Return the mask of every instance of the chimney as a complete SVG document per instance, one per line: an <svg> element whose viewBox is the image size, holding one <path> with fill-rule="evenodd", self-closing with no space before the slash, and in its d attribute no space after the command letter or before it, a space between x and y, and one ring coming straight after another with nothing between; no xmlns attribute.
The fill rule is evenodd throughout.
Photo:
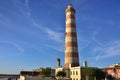
<svg viewBox="0 0 120 80"><path fill-rule="evenodd" d="M57 58L57 67L60 67L61 66L60 59L61 58Z"/></svg>
<svg viewBox="0 0 120 80"><path fill-rule="evenodd" d="M87 61L84 61L83 63L83 67L87 67Z"/></svg>

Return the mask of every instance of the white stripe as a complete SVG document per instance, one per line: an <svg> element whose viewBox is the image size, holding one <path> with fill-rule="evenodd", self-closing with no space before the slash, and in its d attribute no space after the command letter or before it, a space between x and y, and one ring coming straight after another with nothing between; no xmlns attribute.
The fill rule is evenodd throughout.
<svg viewBox="0 0 120 80"><path fill-rule="evenodd" d="M78 48L76 47L66 47L65 52L65 53L74 52L78 52Z"/></svg>
<svg viewBox="0 0 120 80"><path fill-rule="evenodd" d="M71 18L67 19L66 20L66 24L73 23L75 23L75 19Z"/></svg>
<svg viewBox="0 0 120 80"><path fill-rule="evenodd" d="M67 15L71 14L74 15L74 11L70 11L65 14Z"/></svg>
<svg viewBox="0 0 120 80"><path fill-rule="evenodd" d="M66 28L66 32L76 32L76 28L74 27L68 27L70 28Z"/></svg>
<svg viewBox="0 0 120 80"><path fill-rule="evenodd" d="M77 57L69 57L65 58L65 63L74 63L75 61L75 63L79 61Z"/></svg>
<svg viewBox="0 0 120 80"><path fill-rule="evenodd" d="M65 42L65 43L68 42L77 42L77 38L75 37L66 37Z"/></svg>

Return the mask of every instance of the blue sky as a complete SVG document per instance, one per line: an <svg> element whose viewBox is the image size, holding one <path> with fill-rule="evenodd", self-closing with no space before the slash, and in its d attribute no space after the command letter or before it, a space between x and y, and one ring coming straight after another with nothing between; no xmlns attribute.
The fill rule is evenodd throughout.
<svg viewBox="0 0 120 80"><path fill-rule="evenodd" d="M64 67L64 44L65 36L64 38L65 30L65 9L67 8L68 4L72 4L73 6L76 10L76 18L77 32L78 42L79 52L80 64L82 67L82 61L87 60L89 66L98 67L102 68L114 63L120 63L120 8L120 0L58 0L5 0L0 0L0 73L19 73L22 69L25 70L31 70L36 69L40 67L50 67L55 68L56 66L56 60L58 57L61 58L61 62Z"/></svg>

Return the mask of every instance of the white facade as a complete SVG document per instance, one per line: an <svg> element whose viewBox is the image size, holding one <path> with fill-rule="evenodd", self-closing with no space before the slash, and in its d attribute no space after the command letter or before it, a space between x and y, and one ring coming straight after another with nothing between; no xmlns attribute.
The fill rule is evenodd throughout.
<svg viewBox="0 0 120 80"><path fill-rule="evenodd" d="M71 80L81 80L81 67L80 66L78 67L71 67L70 70L70 76Z"/></svg>
<svg viewBox="0 0 120 80"><path fill-rule="evenodd" d="M25 76L20 75L20 80L25 80Z"/></svg>
<svg viewBox="0 0 120 80"><path fill-rule="evenodd" d="M20 76L20 80L56 80L51 77L47 77L43 78L39 76Z"/></svg>

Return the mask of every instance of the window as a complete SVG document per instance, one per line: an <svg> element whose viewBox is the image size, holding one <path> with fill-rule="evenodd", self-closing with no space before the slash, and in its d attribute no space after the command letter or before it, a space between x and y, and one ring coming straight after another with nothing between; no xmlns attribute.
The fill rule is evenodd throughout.
<svg viewBox="0 0 120 80"><path fill-rule="evenodd" d="M72 76L72 72L71 70L71 74Z"/></svg>
<svg viewBox="0 0 120 80"><path fill-rule="evenodd" d="M78 71L76 71L76 75L78 75Z"/></svg>
<svg viewBox="0 0 120 80"><path fill-rule="evenodd" d="M75 74L74 70L73 72L73 76Z"/></svg>
<svg viewBox="0 0 120 80"><path fill-rule="evenodd" d="M75 79L78 80L78 78Z"/></svg>

